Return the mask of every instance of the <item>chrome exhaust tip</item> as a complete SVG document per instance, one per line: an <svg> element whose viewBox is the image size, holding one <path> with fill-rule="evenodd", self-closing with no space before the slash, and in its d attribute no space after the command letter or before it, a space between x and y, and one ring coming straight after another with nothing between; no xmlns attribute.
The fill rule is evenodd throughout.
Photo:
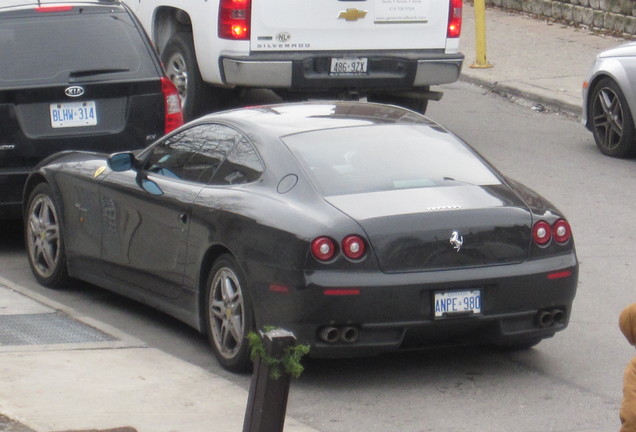
<svg viewBox="0 0 636 432"><path fill-rule="evenodd" d="M566 314L564 310L560 309L554 309L552 312L554 324L562 324L565 322L566 318Z"/></svg>
<svg viewBox="0 0 636 432"><path fill-rule="evenodd" d="M342 341L348 343L353 343L357 341L359 336L359 331L356 327L348 326L347 327L343 327L340 331Z"/></svg>
<svg viewBox="0 0 636 432"><path fill-rule="evenodd" d="M319 338L323 341L329 343L333 343L337 342L340 338L340 331L338 328L331 326L322 327L319 331Z"/></svg>
<svg viewBox="0 0 636 432"><path fill-rule="evenodd" d="M548 327L554 324L554 316L552 312L547 310L541 310L543 311L539 311L536 317L537 324L541 327Z"/></svg>

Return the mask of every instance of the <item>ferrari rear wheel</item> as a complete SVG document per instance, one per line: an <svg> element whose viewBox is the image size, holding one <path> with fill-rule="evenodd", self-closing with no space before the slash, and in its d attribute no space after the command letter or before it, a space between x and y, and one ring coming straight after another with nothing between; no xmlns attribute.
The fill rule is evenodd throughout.
<svg viewBox="0 0 636 432"><path fill-rule="evenodd" d="M254 324L252 304L247 289L246 277L233 257L229 255L222 255L215 263L211 270L207 281L206 304L207 308L206 315L208 337L219 362L225 369L236 372L246 370L250 367L249 349L247 334L254 329Z"/></svg>
<svg viewBox="0 0 636 432"><path fill-rule="evenodd" d="M69 282L63 235L61 224L51 188L48 184L42 183L35 187L29 198L25 220L25 242L27 249L29 263L35 277L43 285L53 288L58 288Z"/></svg>
<svg viewBox="0 0 636 432"><path fill-rule="evenodd" d="M631 112L622 91L616 82L609 78L603 78L597 83L592 92L591 99L590 115L593 135L597 146L603 154L613 157L624 158L636 156L636 133Z"/></svg>

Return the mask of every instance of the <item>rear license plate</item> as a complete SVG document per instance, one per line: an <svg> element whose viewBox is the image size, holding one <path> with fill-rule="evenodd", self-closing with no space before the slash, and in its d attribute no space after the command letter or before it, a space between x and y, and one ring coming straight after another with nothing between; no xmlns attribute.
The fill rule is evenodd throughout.
<svg viewBox="0 0 636 432"><path fill-rule="evenodd" d="M441 317L457 315L472 315L481 313L481 290L467 290L463 291L451 291L435 292L434 297L435 317Z"/></svg>
<svg viewBox="0 0 636 432"><path fill-rule="evenodd" d="M332 58L331 60L330 75L350 75L367 74L367 68L368 58L355 58Z"/></svg>
<svg viewBox="0 0 636 432"><path fill-rule="evenodd" d="M51 126L54 128L81 127L86 126L92 126L97 124L96 105L94 101L85 101L81 102L63 103L50 104L50 112Z"/></svg>

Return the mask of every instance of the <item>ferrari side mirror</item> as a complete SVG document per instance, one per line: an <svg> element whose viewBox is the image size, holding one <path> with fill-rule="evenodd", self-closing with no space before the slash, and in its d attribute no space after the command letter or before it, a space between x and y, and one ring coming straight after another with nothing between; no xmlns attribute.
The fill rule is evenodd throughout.
<svg viewBox="0 0 636 432"><path fill-rule="evenodd" d="M124 152L122 153L116 153L109 156L107 163L110 169L116 172L120 172L127 171L133 169L134 165L134 157L133 153L129 152Z"/></svg>

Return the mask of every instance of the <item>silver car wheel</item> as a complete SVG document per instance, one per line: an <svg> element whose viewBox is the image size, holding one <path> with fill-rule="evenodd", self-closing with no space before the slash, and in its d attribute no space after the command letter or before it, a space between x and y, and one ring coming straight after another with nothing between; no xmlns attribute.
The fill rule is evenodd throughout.
<svg viewBox="0 0 636 432"><path fill-rule="evenodd" d="M598 93L593 106L593 123L594 127L597 131L599 138L603 138L603 145L609 150L615 149L620 143L623 133L623 124L624 118L623 107L617 94L610 88L604 86Z"/></svg>
<svg viewBox="0 0 636 432"><path fill-rule="evenodd" d="M39 195L33 200L29 210L27 224L27 245L29 256L34 268L41 277L46 278L51 277L58 267L61 255L61 248L60 229L57 215L55 207L51 199L46 195Z"/></svg>
<svg viewBox="0 0 636 432"><path fill-rule="evenodd" d="M177 52L172 55L167 62L166 67L166 74L176 87L180 95L182 108L185 106L187 97L188 79L188 73L186 61L184 57L181 53Z"/></svg>
<svg viewBox="0 0 636 432"><path fill-rule="evenodd" d="M236 357L242 345L244 336L245 310L243 295L238 277L231 268L223 267L216 272L212 281L209 293L209 319L213 342L219 354L226 359L232 359Z"/></svg>

